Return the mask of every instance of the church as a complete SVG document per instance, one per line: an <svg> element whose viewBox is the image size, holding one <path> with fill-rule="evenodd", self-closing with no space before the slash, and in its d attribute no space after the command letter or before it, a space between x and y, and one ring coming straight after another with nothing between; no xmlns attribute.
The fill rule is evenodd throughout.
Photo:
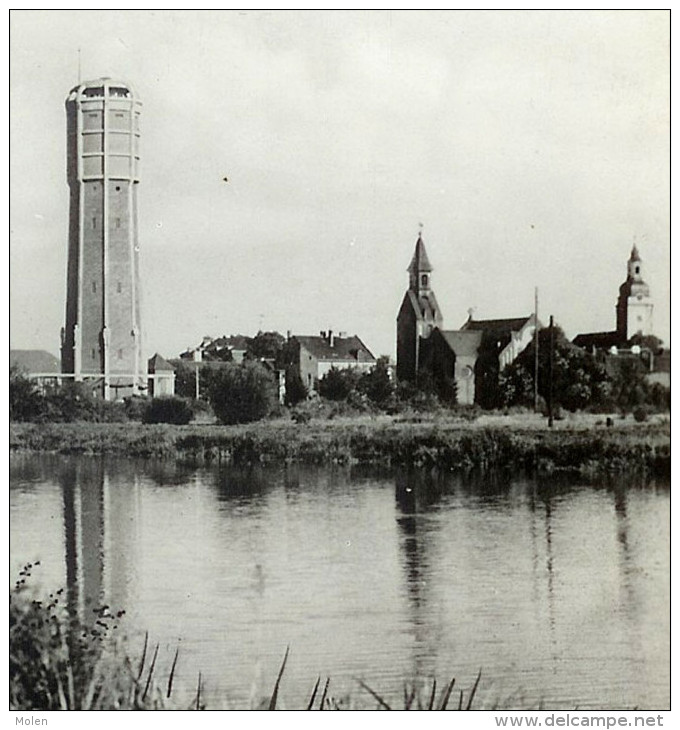
<svg viewBox="0 0 680 730"><path fill-rule="evenodd" d="M475 320L471 315L459 330L444 330L443 316L432 288L432 266L429 260L421 234L417 240L414 253L408 268L409 284L397 316L397 379L401 382L422 383L425 378L431 381L439 393L463 405L484 404L485 385L493 385L497 380L500 370L515 359L532 340L536 326L535 314L509 319Z"/></svg>

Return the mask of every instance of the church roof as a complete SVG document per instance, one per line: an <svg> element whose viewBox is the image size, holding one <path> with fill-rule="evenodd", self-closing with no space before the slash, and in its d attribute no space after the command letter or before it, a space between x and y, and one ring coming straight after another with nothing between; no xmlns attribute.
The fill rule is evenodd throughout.
<svg viewBox="0 0 680 730"><path fill-rule="evenodd" d="M441 335L454 353L458 357L477 354L482 338L482 331L470 331L458 330L452 331L438 330Z"/></svg>
<svg viewBox="0 0 680 730"><path fill-rule="evenodd" d="M634 244L631 252L630 261L641 261L641 259L636 245Z"/></svg>
<svg viewBox="0 0 680 730"><path fill-rule="evenodd" d="M61 372L61 367L60 360L49 352L42 350L10 350L10 367L15 367L19 370L26 373L57 373Z"/></svg>
<svg viewBox="0 0 680 730"><path fill-rule="evenodd" d="M577 335L572 342L578 347L585 349L608 349L613 346L618 347L625 343L625 337L616 331L609 331L605 332L583 333Z"/></svg>
<svg viewBox="0 0 680 730"><path fill-rule="evenodd" d="M373 355L358 336L340 337L334 336L332 348L329 338L321 336L307 336L295 335L294 339L301 345L314 357L318 360L329 361L339 361L356 360L365 362L369 360L375 360Z"/></svg>
<svg viewBox="0 0 680 730"><path fill-rule="evenodd" d="M411 262L407 270L410 272L420 272L425 271L430 272L432 271L432 267L429 261L421 235L419 235Z"/></svg>
<svg viewBox="0 0 680 730"><path fill-rule="evenodd" d="M516 332L521 330L531 319L531 315L526 317L503 319L477 320L469 319L463 326L463 330L468 330L490 332Z"/></svg>

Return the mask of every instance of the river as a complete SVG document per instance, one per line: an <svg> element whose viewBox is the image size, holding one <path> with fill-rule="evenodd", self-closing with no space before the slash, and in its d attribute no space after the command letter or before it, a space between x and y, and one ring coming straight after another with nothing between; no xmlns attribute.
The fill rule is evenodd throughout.
<svg viewBox="0 0 680 730"><path fill-rule="evenodd" d="M403 470L394 472L358 467L189 468L170 462L140 462L100 458L18 454L10 458L10 577L12 582L25 563L40 561L28 581L37 598L62 588L70 609L87 617L98 603L127 611L116 631L127 634L129 652L139 655L147 631L151 648L158 644L159 680L167 675L178 646L175 701L189 703L201 671L204 698L211 709L256 707L271 691L287 646L291 651L280 688L280 706L303 708L318 676L330 678L329 694L372 704L359 678L397 707L403 704L403 682L457 681L457 686L469 690L480 668L483 673L474 707L536 709L667 709L670 703L670 495L667 483L617 480L595 486L572 480L476 477Z"/></svg>

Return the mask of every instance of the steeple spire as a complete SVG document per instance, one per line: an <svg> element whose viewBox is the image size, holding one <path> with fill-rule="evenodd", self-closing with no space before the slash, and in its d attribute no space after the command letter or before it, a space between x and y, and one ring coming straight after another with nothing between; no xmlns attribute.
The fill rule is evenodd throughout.
<svg viewBox="0 0 680 730"><path fill-rule="evenodd" d="M429 273L433 270L427 255L424 243L422 239L422 235L419 233L413 256L407 271L413 276L423 272Z"/></svg>

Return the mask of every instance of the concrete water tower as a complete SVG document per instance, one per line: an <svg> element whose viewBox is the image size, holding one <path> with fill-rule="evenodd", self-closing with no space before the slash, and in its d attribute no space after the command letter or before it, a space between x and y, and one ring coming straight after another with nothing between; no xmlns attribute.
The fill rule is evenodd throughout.
<svg viewBox="0 0 680 730"><path fill-rule="evenodd" d="M67 174L70 196L66 321L62 336L62 372L91 383L94 391L108 400L139 392L145 385L145 361L142 356L140 320L139 252L137 217L137 187L139 180L139 124L141 103L129 84L105 77L80 84L71 90L66 101L67 125Z"/></svg>

